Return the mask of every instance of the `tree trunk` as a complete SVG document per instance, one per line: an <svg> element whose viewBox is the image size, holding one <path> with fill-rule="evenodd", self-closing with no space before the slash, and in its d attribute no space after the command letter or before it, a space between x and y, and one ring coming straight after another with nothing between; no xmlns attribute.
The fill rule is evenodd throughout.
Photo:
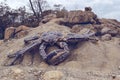
<svg viewBox="0 0 120 80"><path fill-rule="evenodd" d="M41 6L41 2L40 4L39 0L38 1L39 10L41 14L40 15L43 20L43 14L42 16L43 12Z"/></svg>
<svg viewBox="0 0 120 80"><path fill-rule="evenodd" d="M30 4L31 7L33 12L37 19L38 21L39 19L36 13L31 0L29 0Z"/></svg>

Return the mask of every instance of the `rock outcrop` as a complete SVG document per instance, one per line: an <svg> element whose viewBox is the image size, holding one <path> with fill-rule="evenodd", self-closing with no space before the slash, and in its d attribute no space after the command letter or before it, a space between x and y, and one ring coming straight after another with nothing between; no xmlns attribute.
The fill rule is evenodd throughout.
<svg viewBox="0 0 120 80"><path fill-rule="evenodd" d="M42 19L41 23L46 23L53 19L55 19L57 16L54 14L51 14L44 16L43 21Z"/></svg>
<svg viewBox="0 0 120 80"><path fill-rule="evenodd" d="M26 26L22 25L16 28L14 27L8 27L5 31L4 40L7 40L11 38L19 38L23 37L28 34L28 31L30 28Z"/></svg>
<svg viewBox="0 0 120 80"><path fill-rule="evenodd" d="M13 33L15 32L15 28L13 27L8 27L10 28L6 28L4 38L6 40L13 37L14 34Z"/></svg>
<svg viewBox="0 0 120 80"><path fill-rule="evenodd" d="M97 16L93 11L92 13L92 9L90 7L86 7L85 10L85 11L80 10L76 10L68 12L64 19L66 20L64 21L70 24L81 24L90 23L95 24L99 22Z"/></svg>
<svg viewBox="0 0 120 80"><path fill-rule="evenodd" d="M82 32L80 31L84 28L87 28L91 30L92 31L96 32L96 36L103 36L101 38L105 40L110 40L111 38L110 39L111 35L113 37L120 37L120 22L116 21L118 20L110 19L99 19L100 24L89 24L91 23L87 24L74 24L72 27L71 32L76 33ZM87 10L89 10L88 8Z"/></svg>
<svg viewBox="0 0 120 80"><path fill-rule="evenodd" d="M106 34L102 36L101 39L101 40L106 41L111 40L112 36L110 34Z"/></svg>
<svg viewBox="0 0 120 80"><path fill-rule="evenodd" d="M62 78L64 75L61 71L53 70L54 71L49 71L44 74L43 76L43 80L62 80Z"/></svg>

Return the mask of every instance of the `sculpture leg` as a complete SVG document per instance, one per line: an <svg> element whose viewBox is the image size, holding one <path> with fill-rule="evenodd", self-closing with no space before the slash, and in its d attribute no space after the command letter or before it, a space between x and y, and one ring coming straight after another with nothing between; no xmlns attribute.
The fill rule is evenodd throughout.
<svg viewBox="0 0 120 80"><path fill-rule="evenodd" d="M24 39L24 43L27 44L30 42L30 41L39 39L39 36L34 36L32 37L31 37Z"/></svg>
<svg viewBox="0 0 120 80"><path fill-rule="evenodd" d="M47 57L47 55L45 51L47 44L43 42L40 46L39 49L40 57L41 55L44 61Z"/></svg>
<svg viewBox="0 0 120 80"><path fill-rule="evenodd" d="M69 53L69 51L68 44L65 42L59 42L57 43L60 47L61 48L65 51Z"/></svg>
<svg viewBox="0 0 120 80"><path fill-rule="evenodd" d="M11 66L15 64L17 64L15 63L19 61L19 64L23 59L23 57L26 52L30 52L33 48L39 45L40 45L41 42L36 42L38 43L34 43L29 45L18 51L13 54L9 55L8 54L8 58L14 58L14 59L10 64L9 66Z"/></svg>
<svg viewBox="0 0 120 80"><path fill-rule="evenodd" d="M16 53L12 55L8 55L8 58L14 58L15 56L15 59L8 65L11 66L15 64L16 64L17 61L19 61L19 63L22 62L23 58L23 54L21 54L18 52L16 52Z"/></svg>
<svg viewBox="0 0 120 80"><path fill-rule="evenodd" d="M30 51L31 57L31 64L33 64L35 53L35 49L34 49Z"/></svg>

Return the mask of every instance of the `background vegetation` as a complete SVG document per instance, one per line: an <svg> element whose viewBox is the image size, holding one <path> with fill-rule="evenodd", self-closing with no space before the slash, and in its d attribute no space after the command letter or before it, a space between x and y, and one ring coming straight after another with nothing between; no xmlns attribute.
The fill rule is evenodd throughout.
<svg viewBox="0 0 120 80"><path fill-rule="evenodd" d="M54 9L48 9L49 6L46 0L29 0L29 1L28 5L21 7L20 7L17 9L12 9L7 5L5 1L0 3L0 39L3 39L4 37L4 32L6 28L11 27L17 27L21 25L25 25L29 27L36 27L40 24L39 23L43 18L43 17L52 12L58 11L57 12L58 15L59 14L61 13L58 13L59 10L60 12L62 5L58 4L55 4L54 7L56 9L52 10ZM26 6L29 7L29 10L26 10ZM60 15L60 17L62 16L64 15ZM64 7L63 9L65 9Z"/></svg>

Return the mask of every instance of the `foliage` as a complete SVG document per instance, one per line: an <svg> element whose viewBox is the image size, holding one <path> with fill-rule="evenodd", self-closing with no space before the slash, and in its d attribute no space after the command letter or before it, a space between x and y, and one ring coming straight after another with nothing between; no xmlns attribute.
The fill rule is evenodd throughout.
<svg viewBox="0 0 120 80"><path fill-rule="evenodd" d="M49 10L48 8L49 6L46 0L29 0L29 5L30 11L27 11L25 6L21 7L17 9L11 9L6 3L6 1L0 3L0 39L4 39L4 33L6 28L11 27L17 27L21 25L24 25L30 27L36 27L40 24L39 23L44 17L45 16L51 13L55 13L56 12L57 17L64 17L64 13L66 12L66 8L65 10L64 6L62 10L62 5L58 4L56 4L54 5L55 9L56 10ZM31 10L32 12L32 13L30 12Z"/></svg>
<svg viewBox="0 0 120 80"><path fill-rule="evenodd" d="M12 9L6 4L2 2L1 4L0 2L0 39L3 39L4 37L4 32L7 27L12 27L10 26L15 27L17 27L21 25L25 25L29 27L37 27L39 23L39 22L33 13L27 12L25 6L21 7L17 9Z"/></svg>

